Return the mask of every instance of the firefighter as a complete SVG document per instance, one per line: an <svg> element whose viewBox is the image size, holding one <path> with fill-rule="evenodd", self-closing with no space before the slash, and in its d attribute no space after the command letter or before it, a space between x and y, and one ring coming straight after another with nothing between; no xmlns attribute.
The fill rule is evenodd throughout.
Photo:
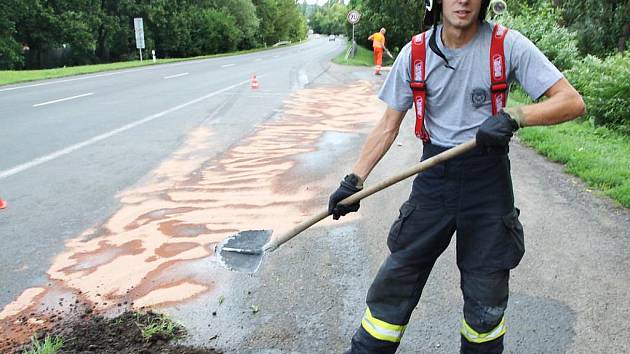
<svg viewBox="0 0 630 354"><path fill-rule="evenodd" d="M388 106L381 119L369 135L352 170L330 196L329 210L335 219L359 209L359 203L346 206L337 203L360 190L366 178L394 141L407 111L416 103L416 135L423 140L422 159L426 159L475 137L477 145L473 151L443 163L415 177L409 199L403 203L387 237L389 253L368 290L365 310L359 327L352 338L349 353L395 353L435 261L449 245L452 235L457 231L456 252L464 303L460 335L461 353L503 353L506 322L504 315L508 301L508 282L511 269L517 266L524 254L523 230L519 218L520 211L515 207L508 155L510 138L520 127L556 124L573 119L585 113L585 106L580 95L536 46L520 33L485 21L490 0L426 0L426 21L434 25L426 32L416 36L403 48L378 95ZM545 95L543 102L504 109L509 82L516 80L535 101Z"/></svg>
<svg viewBox="0 0 630 354"><path fill-rule="evenodd" d="M375 71L375 75L381 75L382 59L383 55L383 51L386 49L385 44L385 37L386 29L381 27L380 31L373 34L368 37L368 40L372 41L374 55Z"/></svg>

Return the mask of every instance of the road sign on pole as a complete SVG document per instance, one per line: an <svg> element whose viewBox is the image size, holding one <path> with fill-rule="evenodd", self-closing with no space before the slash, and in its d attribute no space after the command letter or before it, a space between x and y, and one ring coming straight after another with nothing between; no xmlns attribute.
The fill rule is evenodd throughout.
<svg viewBox="0 0 630 354"><path fill-rule="evenodd" d="M142 51L145 47L144 35L143 26L143 18L134 18L134 26L136 43L136 47L139 49L140 53L140 61L142 61Z"/></svg>
<svg viewBox="0 0 630 354"><path fill-rule="evenodd" d="M355 30L355 24L359 21L361 16L359 12L356 10L352 10L347 14L347 18L348 22L352 24L352 45L351 49L348 53L354 56L355 51L356 51ZM347 54L346 59L346 61L348 56Z"/></svg>
<svg viewBox="0 0 630 354"><path fill-rule="evenodd" d="M352 10L348 13L347 18L349 22L350 23L354 25L358 22L359 22L361 16L359 12L356 10Z"/></svg>

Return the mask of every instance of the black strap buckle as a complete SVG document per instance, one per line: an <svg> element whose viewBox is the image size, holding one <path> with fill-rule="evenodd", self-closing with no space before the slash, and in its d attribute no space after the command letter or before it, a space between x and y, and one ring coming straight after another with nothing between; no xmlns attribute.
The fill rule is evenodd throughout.
<svg viewBox="0 0 630 354"><path fill-rule="evenodd" d="M507 82L499 82L501 83L496 83L491 85L491 92L495 93L498 92L503 92L508 90L509 86Z"/></svg>
<svg viewBox="0 0 630 354"><path fill-rule="evenodd" d="M426 91L426 84L424 80L420 81L412 81L409 83L411 90L416 91Z"/></svg>

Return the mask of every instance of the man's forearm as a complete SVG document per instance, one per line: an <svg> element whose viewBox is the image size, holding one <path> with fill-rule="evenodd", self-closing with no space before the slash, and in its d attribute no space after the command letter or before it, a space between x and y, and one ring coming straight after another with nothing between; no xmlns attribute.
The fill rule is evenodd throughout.
<svg viewBox="0 0 630 354"><path fill-rule="evenodd" d="M353 167L352 172L364 181L372 170L389 149L397 136L402 119L404 118L405 112L399 112L392 109L388 108L379 122L369 135L363 147L358 160Z"/></svg>
<svg viewBox="0 0 630 354"><path fill-rule="evenodd" d="M585 113L585 105L579 93L563 78L546 93L548 99L539 103L515 107L511 107L504 110L522 126L552 125L557 124L577 118Z"/></svg>

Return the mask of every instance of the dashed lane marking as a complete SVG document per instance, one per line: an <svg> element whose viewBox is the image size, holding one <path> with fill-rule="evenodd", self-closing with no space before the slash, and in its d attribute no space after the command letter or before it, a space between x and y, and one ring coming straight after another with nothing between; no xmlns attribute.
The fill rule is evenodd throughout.
<svg viewBox="0 0 630 354"><path fill-rule="evenodd" d="M79 98L93 95L95 93L89 92L91 93L87 93L79 95L68 97L50 101L45 102L32 105L34 106L32 107L38 107L56 103L62 102Z"/></svg>
<svg viewBox="0 0 630 354"><path fill-rule="evenodd" d="M185 76L189 74L188 72L184 72L186 73L182 73L173 75L165 76L164 79L169 79Z"/></svg>

